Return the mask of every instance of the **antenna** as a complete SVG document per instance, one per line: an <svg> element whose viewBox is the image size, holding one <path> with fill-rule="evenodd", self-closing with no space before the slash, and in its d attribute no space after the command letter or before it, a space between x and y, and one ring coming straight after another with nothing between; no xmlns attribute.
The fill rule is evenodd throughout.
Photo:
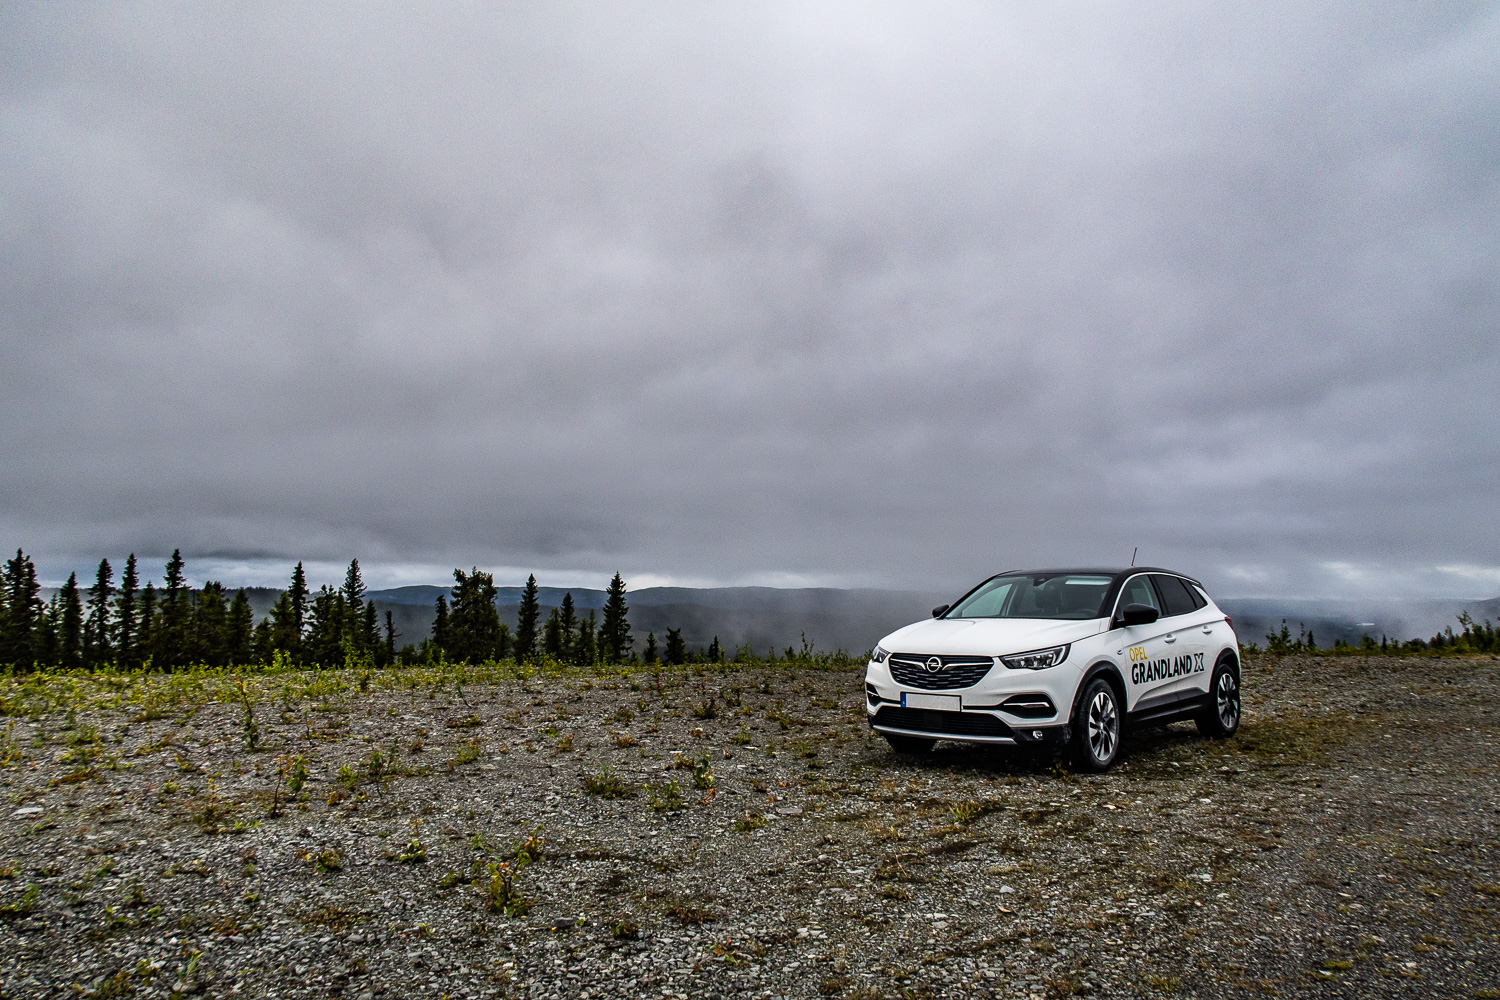
<svg viewBox="0 0 1500 1000"><path fill-rule="evenodd" d="M1132 559L1130 564L1132 568L1135 565L1136 557L1138 553L1138 546L1133 549Z"/></svg>

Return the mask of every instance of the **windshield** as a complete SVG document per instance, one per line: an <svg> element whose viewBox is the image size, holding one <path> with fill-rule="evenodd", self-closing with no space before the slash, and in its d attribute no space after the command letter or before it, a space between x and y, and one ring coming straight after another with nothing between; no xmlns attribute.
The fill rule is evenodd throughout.
<svg viewBox="0 0 1500 1000"><path fill-rule="evenodd" d="M945 618L1030 618L1083 620L1106 616L1102 604L1113 578L1105 575L1057 574L1053 575L1016 575L996 577L986 582L947 612Z"/></svg>

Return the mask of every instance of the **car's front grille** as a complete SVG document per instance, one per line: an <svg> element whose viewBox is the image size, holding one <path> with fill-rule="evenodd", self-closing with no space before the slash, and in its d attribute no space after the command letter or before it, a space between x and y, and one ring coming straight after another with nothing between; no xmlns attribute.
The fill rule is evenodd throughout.
<svg viewBox="0 0 1500 1000"><path fill-rule="evenodd" d="M970 736L1011 737L1013 732L1003 721L989 714L942 711L938 710L894 707L882 707L875 717L872 725L941 735Z"/></svg>
<svg viewBox="0 0 1500 1000"><path fill-rule="evenodd" d="M933 690L942 690L969 687L981 680L995 664L993 658L968 655L962 656L928 656L917 654L893 653L888 660L890 672L897 682L905 686ZM932 660L938 661L936 670L930 669Z"/></svg>

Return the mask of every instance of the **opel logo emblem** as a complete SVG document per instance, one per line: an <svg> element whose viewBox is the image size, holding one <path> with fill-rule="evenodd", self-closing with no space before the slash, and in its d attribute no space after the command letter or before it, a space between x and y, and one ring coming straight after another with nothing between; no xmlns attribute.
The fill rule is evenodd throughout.
<svg viewBox="0 0 1500 1000"><path fill-rule="evenodd" d="M942 671L942 660L935 656L928 659L925 664L926 671L930 673L936 673Z"/></svg>

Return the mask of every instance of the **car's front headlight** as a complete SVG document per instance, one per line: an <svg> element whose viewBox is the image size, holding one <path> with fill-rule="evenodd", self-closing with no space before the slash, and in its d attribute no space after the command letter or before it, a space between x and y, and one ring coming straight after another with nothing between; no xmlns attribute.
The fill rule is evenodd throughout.
<svg viewBox="0 0 1500 1000"><path fill-rule="evenodd" d="M1001 657L1002 664L1012 669L1027 669L1038 670L1058 665L1064 661L1069 650L1069 645L1063 645L1045 649L1032 651Z"/></svg>
<svg viewBox="0 0 1500 1000"><path fill-rule="evenodd" d="M874 650L871 656L871 661L878 664L884 663L890 655L888 651L877 645Z"/></svg>

